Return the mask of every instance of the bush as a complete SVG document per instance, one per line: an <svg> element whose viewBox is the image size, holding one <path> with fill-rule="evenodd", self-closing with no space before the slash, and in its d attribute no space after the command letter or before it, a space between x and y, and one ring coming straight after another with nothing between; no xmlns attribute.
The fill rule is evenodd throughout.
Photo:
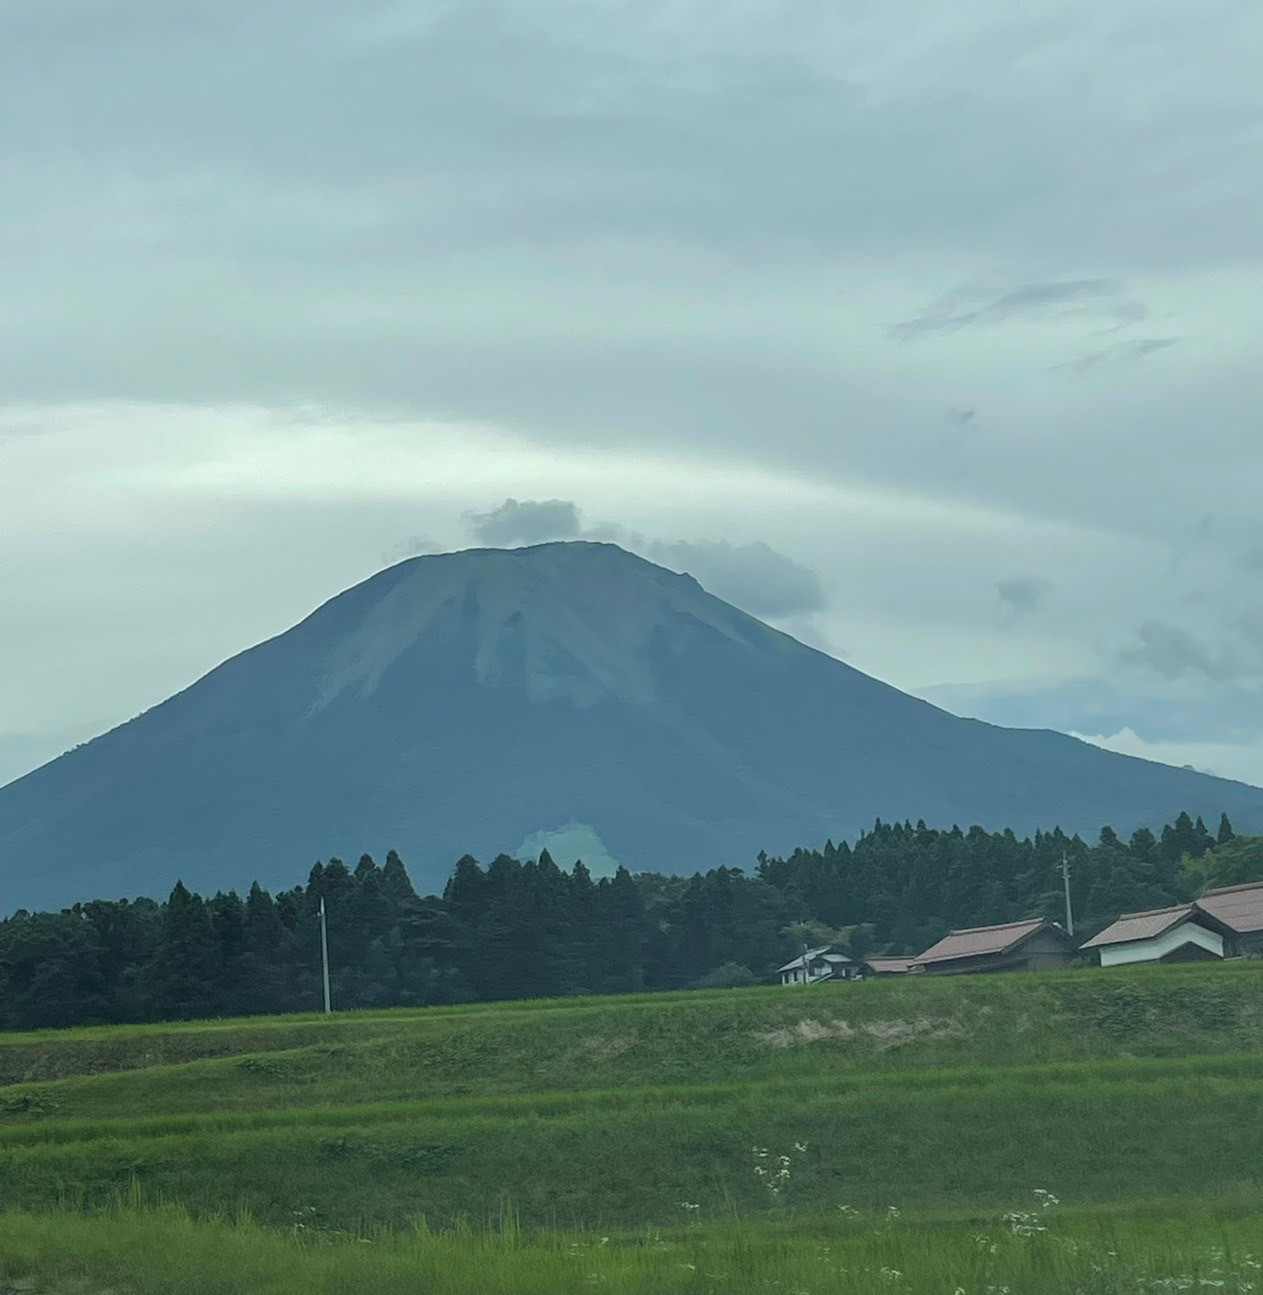
<svg viewBox="0 0 1263 1295"><path fill-rule="evenodd" d="M713 969L695 983L698 989L717 989L747 987L757 983L756 978L749 968L741 964L727 962Z"/></svg>

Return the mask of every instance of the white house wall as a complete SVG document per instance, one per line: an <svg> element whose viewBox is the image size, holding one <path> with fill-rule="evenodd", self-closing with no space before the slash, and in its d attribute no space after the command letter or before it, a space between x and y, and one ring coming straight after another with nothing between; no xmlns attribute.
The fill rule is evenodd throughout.
<svg viewBox="0 0 1263 1295"><path fill-rule="evenodd" d="M1194 944L1218 957L1223 957L1223 937L1192 922L1185 922L1156 938L1100 947L1101 966L1105 967L1131 963L1156 961L1186 944Z"/></svg>

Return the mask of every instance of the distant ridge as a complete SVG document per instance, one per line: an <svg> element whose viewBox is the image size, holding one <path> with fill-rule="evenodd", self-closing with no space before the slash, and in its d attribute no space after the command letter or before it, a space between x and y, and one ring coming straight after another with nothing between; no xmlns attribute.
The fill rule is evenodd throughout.
<svg viewBox="0 0 1263 1295"><path fill-rule="evenodd" d="M1093 833L1106 822L1123 831L1161 823L1182 808L1216 821L1225 809L1240 831L1263 831L1263 790L1114 754L1053 732L1003 729L949 715L797 642L705 592L698 583L605 543L568 542L509 550L483 549L415 558L392 567L335 597L289 631L234 657L159 706L0 790L0 912L103 896L165 893L177 878L204 891L250 883L285 884L317 858L398 848L421 887L440 887L457 857L563 844L593 862L667 871L749 864L760 847L778 852L856 833L877 818Z"/></svg>

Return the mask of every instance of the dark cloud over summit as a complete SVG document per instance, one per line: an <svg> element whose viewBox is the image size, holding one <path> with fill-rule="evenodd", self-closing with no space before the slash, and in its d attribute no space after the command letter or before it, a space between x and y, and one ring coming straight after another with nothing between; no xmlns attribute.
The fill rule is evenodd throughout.
<svg viewBox="0 0 1263 1295"><path fill-rule="evenodd" d="M476 537L484 544L497 547L534 544L556 539L574 538L580 534L581 524L577 506L571 501L556 500L524 501L508 498L499 506L485 513L466 513L466 519Z"/></svg>

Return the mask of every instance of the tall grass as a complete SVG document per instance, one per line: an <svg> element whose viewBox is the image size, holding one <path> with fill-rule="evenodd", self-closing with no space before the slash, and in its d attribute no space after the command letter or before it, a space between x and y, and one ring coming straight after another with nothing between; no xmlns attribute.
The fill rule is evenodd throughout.
<svg viewBox="0 0 1263 1295"><path fill-rule="evenodd" d="M1263 1161L1263 1076L1252 1059L1209 1061L1202 1070L1186 1062L1064 1066L1056 1076L956 1074L943 1083L778 1085L750 1090L741 1085L617 1095L413 1104L363 1113L335 1109L197 1120L101 1121L84 1126L28 1125L0 1145L0 1200L43 1207L71 1200L90 1208L135 1179L149 1192L186 1203L201 1214L239 1205L272 1225L309 1206L341 1228L372 1221L399 1226L421 1213L446 1223L461 1214L483 1222L508 1195L531 1224L618 1226L669 1221L681 1200L696 1203L707 1219L734 1202L747 1214L841 1205L867 1210L898 1201L911 1208L990 1207L1019 1194L1035 1172L1050 1189L1090 1201L1128 1199L1144 1194L1200 1197L1256 1181ZM750 1146L782 1152L800 1140L809 1144L783 1197L771 1201L752 1172Z"/></svg>
<svg viewBox="0 0 1263 1295"><path fill-rule="evenodd" d="M1052 1219L1032 1199L1030 1207L968 1225L907 1225L901 1217L821 1219L792 1236L771 1227L729 1223L628 1236L574 1232L523 1232L510 1217L498 1230L434 1232L422 1225L403 1235L329 1236L296 1224L287 1233L265 1230L248 1219L197 1222L178 1209L121 1208L99 1217L20 1214L0 1215L0 1273L10 1280L36 1281L47 1289L69 1282L90 1290L123 1289L139 1295L287 1295L294 1291L320 1295L411 1295L418 1290L453 1295L556 1295L597 1289L617 1295L746 1295L757 1291L787 1295L1000 1295L1111 1295L1188 1290L1248 1294L1258 1290L1263 1238L1257 1223L1217 1219L1129 1223L1113 1218Z"/></svg>

